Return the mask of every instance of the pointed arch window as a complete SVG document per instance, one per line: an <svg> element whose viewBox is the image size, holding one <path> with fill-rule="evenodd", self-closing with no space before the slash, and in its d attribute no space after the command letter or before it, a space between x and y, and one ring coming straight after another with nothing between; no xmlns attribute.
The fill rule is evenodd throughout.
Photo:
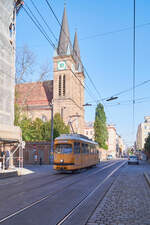
<svg viewBox="0 0 150 225"><path fill-rule="evenodd" d="M59 75L59 79L58 90L59 96L61 96L61 75Z"/></svg>
<svg viewBox="0 0 150 225"><path fill-rule="evenodd" d="M67 76L63 75L63 96L65 96L66 88L66 77Z"/></svg>

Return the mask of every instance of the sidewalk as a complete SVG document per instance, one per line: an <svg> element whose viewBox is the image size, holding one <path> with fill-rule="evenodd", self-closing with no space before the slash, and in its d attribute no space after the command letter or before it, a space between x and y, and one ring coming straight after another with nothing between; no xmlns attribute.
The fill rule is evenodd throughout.
<svg viewBox="0 0 150 225"><path fill-rule="evenodd" d="M150 187L145 179L144 172L150 173L150 165L146 162L142 161L139 165L131 165L124 167L121 173L108 192L91 217L86 225L150 225Z"/></svg>
<svg viewBox="0 0 150 225"><path fill-rule="evenodd" d="M17 167L12 168L14 169L0 170L0 179L6 178L19 176L22 175L30 175L30 174L34 175L38 175L42 173L49 173L53 172L53 165L25 165L22 169Z"/></svg>
<svg viewBox="0 0 150 225"><path fill-rule="evenodd" d="M53 165L25 165L23 169L23 174L21 175L24 175L32 173L38 173L38 174L47 172L52 171L53 171Z"/></svg>

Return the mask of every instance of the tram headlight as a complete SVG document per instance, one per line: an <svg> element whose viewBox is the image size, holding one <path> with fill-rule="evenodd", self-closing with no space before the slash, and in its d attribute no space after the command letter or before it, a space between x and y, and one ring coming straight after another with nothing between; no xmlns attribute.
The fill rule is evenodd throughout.
<svg viewBox="0 0 150 225"><path fill-rule="evenodd" d="M60 162L63 163L64 161L65 160L61 159Z"/></svg>

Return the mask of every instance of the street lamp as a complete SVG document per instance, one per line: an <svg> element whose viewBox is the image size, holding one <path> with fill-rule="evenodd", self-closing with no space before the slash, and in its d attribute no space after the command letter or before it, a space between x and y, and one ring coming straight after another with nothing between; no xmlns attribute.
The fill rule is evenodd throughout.
<svg viewBox="0 0 150 225"><path fill-rule="evenodd" d="M106 101L110 101L118 99L118 97L116 95L115 97L113 96L107 99L106 100Z"/></svg>
<svg viewBox="0 0 150 225"><path fill-rule="evenodd" d="M92 106L92 104L88 103L87 103L82 106Z"/></svg>

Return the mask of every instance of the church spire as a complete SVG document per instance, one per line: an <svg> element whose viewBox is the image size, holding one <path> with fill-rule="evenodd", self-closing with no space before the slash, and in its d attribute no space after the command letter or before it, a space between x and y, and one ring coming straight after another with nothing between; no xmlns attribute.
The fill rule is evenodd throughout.
<svg viewBox="0 0 150 225"><path fill-rule="evenodd" d="M73 56L75 60L76 64L76 70L80 71L81 73L83 70L83 68L80 56L80 52L77 36L77 32L75 32L74 42L73 47Z"/></svg>
<svg viewBox="0 0 150 225"><path fill-rule="evenodd" d="M71 55L72 53L72 47L70 41L70 37L68 23L66 11L66 9L64 6L64 11L63 16L61 28L59 39L57 51L58 55L62 55L60 56L67 55Z"/></svg>

